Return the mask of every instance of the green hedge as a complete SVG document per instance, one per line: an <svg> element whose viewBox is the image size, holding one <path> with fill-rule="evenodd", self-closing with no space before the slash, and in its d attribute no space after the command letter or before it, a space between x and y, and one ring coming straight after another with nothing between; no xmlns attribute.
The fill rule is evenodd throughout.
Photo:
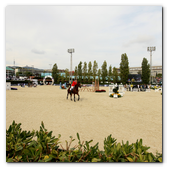
<svg viewBox="0 0 170 170"><path fill-rule="evenodd" d="M97 143L93 146L89 145L93 140L81 142L79 134L77 132L78 144L71 148L71 143L75 140L70 135L70 142L66 141L66 145L65 149L62 145L59 145L60 135L56 138L52 135L52 131L47 131L44 126L43 122L41 122L40 131L23 131L20 127L21 123L18 124L13 121L12 125L10 125L8 130L6 130L6 161L9 162L162 162L162 154L156 152L156 156L151 153L146 151L151 147L143 146L142 143L142 139L136 141L136 143L129 144L128 140L125 144L122 140L122 143L117 143L115 138L112 138L110 134L104 141L104 151L100 151Z"/></svg>

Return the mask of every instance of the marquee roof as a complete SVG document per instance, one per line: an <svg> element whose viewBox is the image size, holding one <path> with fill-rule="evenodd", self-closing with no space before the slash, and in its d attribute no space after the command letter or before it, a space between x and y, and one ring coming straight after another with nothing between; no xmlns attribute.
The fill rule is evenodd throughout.
<svg viewBox="0 0 170 170"><path fill-rule="evenodd" d="M14 69L7 67L6 66L6 70L13 71L14 71Z"/></svg>

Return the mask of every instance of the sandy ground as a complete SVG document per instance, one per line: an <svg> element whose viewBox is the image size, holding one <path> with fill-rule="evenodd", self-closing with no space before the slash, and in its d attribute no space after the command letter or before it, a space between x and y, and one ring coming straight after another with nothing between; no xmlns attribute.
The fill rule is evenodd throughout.
<svg viewBox="0 0 170 170"><path fill-rule="evenodd" d="M109 87L100 87L100 89L105 89L107 93L80 92L80 101L73 102L70 99L66 100L66 90L59 89L59 86L51 86L28 87L21 88L23 87L17 86L18 90L11 90L6 91L6 127L7 129L14 119L18 123L22 123L21 127L24 130L38 130L42 121L43 121L48 131L53 131L53 135L57 137L61 133L61 141L64 148L65 148L65 140L70 140L69 135L76 139L71 146L72 148L77 142L77 132L79 133L81 140L89 140L93 139L93 145L99 142L99 149L103 150L103 144L104 140L108 135L112 134L112 137L116 138L117 142L128 141L132 143L141 138L143 139L143 144L151 147L149 151L155 153L157 152L162 153L162 95L158 92L150 91L152 92L125 92L124 97L116 99L109 97Z"/></svg>

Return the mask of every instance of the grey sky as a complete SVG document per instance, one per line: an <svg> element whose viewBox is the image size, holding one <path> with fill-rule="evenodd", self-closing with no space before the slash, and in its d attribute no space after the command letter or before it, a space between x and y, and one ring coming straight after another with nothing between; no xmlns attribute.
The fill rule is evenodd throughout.
<svg viewBox="0 0 170 170"><path fill-rule="evenodd" d="M162 6L7 6L5 11L6 39L6 65L13 65L14 58L16 66L34 65L34 67L39 68L49 69L51 64L57 63L59 69L70 69L70 55L66 50L70 48L75 48L75 53L73 53L73 69L78 65L80 61L87 62L91 61L92 63L96 60L100 69L105 59L108 64L118 68L121 60L121 54L126 53L128 57L130 67L141 66L142 59L146 57L150 63L150 53L146 51L148 46L156 46L156 51L152 53L152 65L162 65Z"/></svg>

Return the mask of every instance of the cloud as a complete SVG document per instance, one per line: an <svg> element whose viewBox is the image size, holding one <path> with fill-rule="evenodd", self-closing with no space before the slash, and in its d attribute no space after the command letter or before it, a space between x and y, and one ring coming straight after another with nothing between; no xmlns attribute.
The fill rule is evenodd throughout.
<svg viewBox="0 0 170 170"><path fill-rule="evenodd" d="M148 44L154 42L155 38L152 36L148 36L150 35L146 36L148 35L141 35L137 37L133 39L132 39L122 45L125 47L128 47L134 44Z"/></svg>
<svg viewBox="0 0 170 170"><path fill-rule="evenodd" d="M45 51L41 51L36 49L32 49L31 51L36 54L45 54Z"/></svg>
<svg viewBox="0 0 170 170"><path fill-rule="evenodd" d="M49 68L49 64L57 63L59 68L70 68L70 55L66 50L70 48L74 48L75 52L73 55L73 69L81 61L92 62L96 59L100 69L105 59L108 64L118 67L120 62L121 53L126 53L129 57L132 66L140 65L143 57L149 55L146 50L147 46L157 46L156 51L154 55L155 61L162 62L162 47L158 47L162 44L162 10L156 6L8 6L6 9L6 61L13 61L13 57L20 65L34 65L40 68ZM10 47L13 51L7 51Z"/></svg>
<svg viewBox="0 0 170 170"><path fill-rule="evenodd" d="M6 48L6 51L12 51L12 49L10 48Z"/></svg>

